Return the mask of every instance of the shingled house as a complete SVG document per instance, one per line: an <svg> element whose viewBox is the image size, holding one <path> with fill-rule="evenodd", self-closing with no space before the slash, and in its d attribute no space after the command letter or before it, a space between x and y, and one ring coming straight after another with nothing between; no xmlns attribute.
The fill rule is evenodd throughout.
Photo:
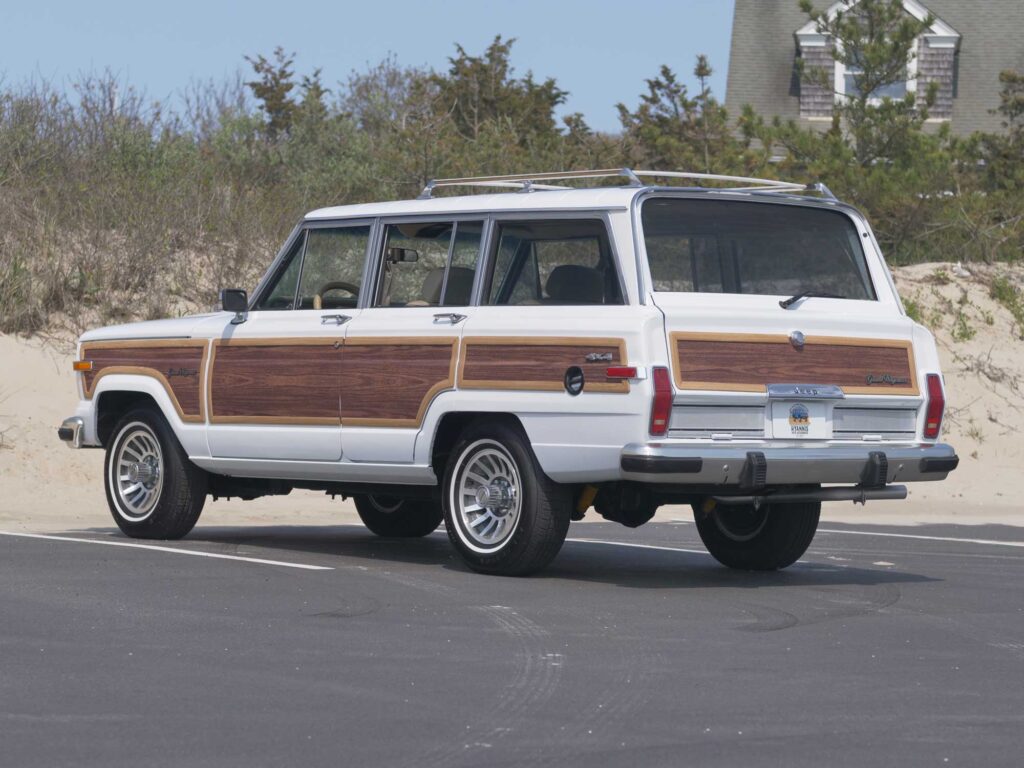
<svg viewBox="0 0 1024 768"><path fill-rule="evenodd" d="M935 22L917 41L916 54L908 64L906 81L889 87L884 95L896 98L908 92L923 91L929 82L938 82L936 103L930 111L930 122L949 122L953 131L964 136L974 131L1000 131L1000 118L989 111L999 105L999 72L1008 69L1024 71L1024 0L903 0L904 11L922 20L931 15ZM853 74L832 59L832 41L820 33L799 9L797 0L736 0L725 105L737 117L745 103L764 116L795 120L803 126L829 126L835 100L855 86ZM805 67L820 66L832 69L834 87L831 92L811 82L801 83L797 60L804 59ZM831 13L856 4L856 0L830 3L819 1L816 6Z"/></svg>

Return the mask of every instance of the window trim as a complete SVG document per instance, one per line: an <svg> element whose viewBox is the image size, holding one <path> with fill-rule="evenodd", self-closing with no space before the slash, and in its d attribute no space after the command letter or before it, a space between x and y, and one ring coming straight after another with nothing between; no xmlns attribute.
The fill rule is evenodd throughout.
<svg viewBox="0 0 1024 768"><path fill-rule="evenodd" d="M450 266L452 252L459 223L479 223L481 227L481 237L475 264L474 284L470 296L470 306L477 306L477 286L479 282L483 255L489 233L488 229L489 217L480 213L462 214L447 214L439 213L426 215L418 214L381 216L375 219L376 236L372 238L366 267L368 276L372 267L373 289L366 292L367 304L360 304L361 309L402 309L406 307L382 307L377 305L378 292L381 284L384 255L387 239L387 228L392 225L406 223L410 224L449 223L453 224L453 231L445 264L445 272L442 288L442 299L447 285L448 270ZM421 309L437 308L444 305L430 305Z"/></svg>
<svg viewBox="0 0 1024 768"><path fill-rule="evenodd" d="M364 283L367 267L367 261L374 238L375 219L366 217L350 219L320 219L300 221L290 234L255 289L249 301L249 310L274 312L289 311L319 311L297 309L296 305L304 264L300 264L300 272L296 287L296 291L291 310L260 310L254 309L273 288L292 262L288 257L292 249L300 238L305 239L309 231L315 229L335 229L365 226L370 228L368 239L367 253L364 257L363 267ZM300 253L293 258L305 259L305 240ZM361 290L357 308L361 306L365 291Z"/></svg>
<svg viewBox="0 0 1024 768"><path fill-rule="evenodd" d="M880 304L895 304L901 307L897 291L881 250L863 214L849 204L838 202L822 203L816 200L795 198L783 199L767 199L757 193L716 192L709 194L661 187L644 190L633 198L631 213L633 227L637 274L641 295L647 297L659 293L670 294L677 293L688 296L720 296L754 298L766 295L748 293L736 294L656 291L651 273L642 218L643 205L653 199L712 200L788 206L800 208L811 208L844 216L849 221L858 237L872 299L844 299L848 301L870 301ZM882 285L888 287L888 292L881 289ZM871 248L866 247L866 243L871 243Z"/></svg>
<svg viewBox="0 0 1024 768"><path fill-rule="evenodd" d="M609 251L609 256L618 286L621 300L620 305L548 305L570 307L603 306L630 306L632 301L625 284L621 270L620 256L613 229L609 209L597 209L581 210L577 209L568 211L556 210L535 211L525 210L508 210L496 211L489 216L490 230L487 234L483 266L478 271L478 283L474 306L530 306L528 305L493 305L485 303L489 297L484 294L491 285L499 241L498 234L500 222L507 221L578 220L599 221L604 228Z"/></svg>

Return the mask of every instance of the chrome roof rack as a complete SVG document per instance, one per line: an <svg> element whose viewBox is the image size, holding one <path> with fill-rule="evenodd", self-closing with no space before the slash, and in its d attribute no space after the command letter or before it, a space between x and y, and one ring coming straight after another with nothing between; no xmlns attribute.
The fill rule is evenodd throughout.
<svg viewBox="0 0 1024 768"><path fill-rule="evenodd" d="M551 184L546 182L622 177L628 180L629 186L644 186L642 178L677 178L697 181L732 182L741 186L717 187L708 187L712 189L726 189L730 191L790 193L794 194L815 193L834 201L834 195L823 183L806 184L769 179L691 172L635 170L628 168L617 168L493 176L435 179L428 182L417 199L431 199L436 188L455 186L512 189L522 192L531 192L537 190L565 190L573 187Z"/></svg>

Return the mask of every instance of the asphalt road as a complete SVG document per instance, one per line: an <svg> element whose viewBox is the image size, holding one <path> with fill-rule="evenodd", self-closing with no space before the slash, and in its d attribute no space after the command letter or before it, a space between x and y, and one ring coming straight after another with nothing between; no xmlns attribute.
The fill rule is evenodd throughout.
<svg viewBox="0 0 1024 768"><path fill-rule="evenodd" d="M199 528L186 540L165 545L176 551L0 535L0 766L529 766L912 766L923 765L1020 766L1024 759L1024 530L991 526L892 528L824 525L805 560L781 574L745 574L722 569L703 551L693 525L660 523L632 531L610 524L576 525L555 565L538 578L509 579L474 575L455 559L443 532L413 543L377 540L360 527ZM110 531L95 530L76 537L130 544Z"/></svg>

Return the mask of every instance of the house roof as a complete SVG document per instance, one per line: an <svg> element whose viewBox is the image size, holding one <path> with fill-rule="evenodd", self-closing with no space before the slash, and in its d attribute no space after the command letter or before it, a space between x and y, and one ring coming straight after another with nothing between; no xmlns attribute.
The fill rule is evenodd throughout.
<svg viewBox="0 0 1024 768"><path fill-rule="evenodd" d="M968 134L976 130L1001 131L1001 118L988 112L999 105L999 72L1008 69L1024 70L1024 3L1020 0L905 0L905 6L924 8L941 21L944 28L959 34L957 82L953 107L952 128L958 134ZM778 115L783 119L799 120L799 84L796 71L796 33L807 25L807 17L799 10L796 0L736 0L725 104L734 118L739 115L744 104L750 104L760 114L769 117ZM835 3L816 1L816 8L826 10Z"/></svg>

